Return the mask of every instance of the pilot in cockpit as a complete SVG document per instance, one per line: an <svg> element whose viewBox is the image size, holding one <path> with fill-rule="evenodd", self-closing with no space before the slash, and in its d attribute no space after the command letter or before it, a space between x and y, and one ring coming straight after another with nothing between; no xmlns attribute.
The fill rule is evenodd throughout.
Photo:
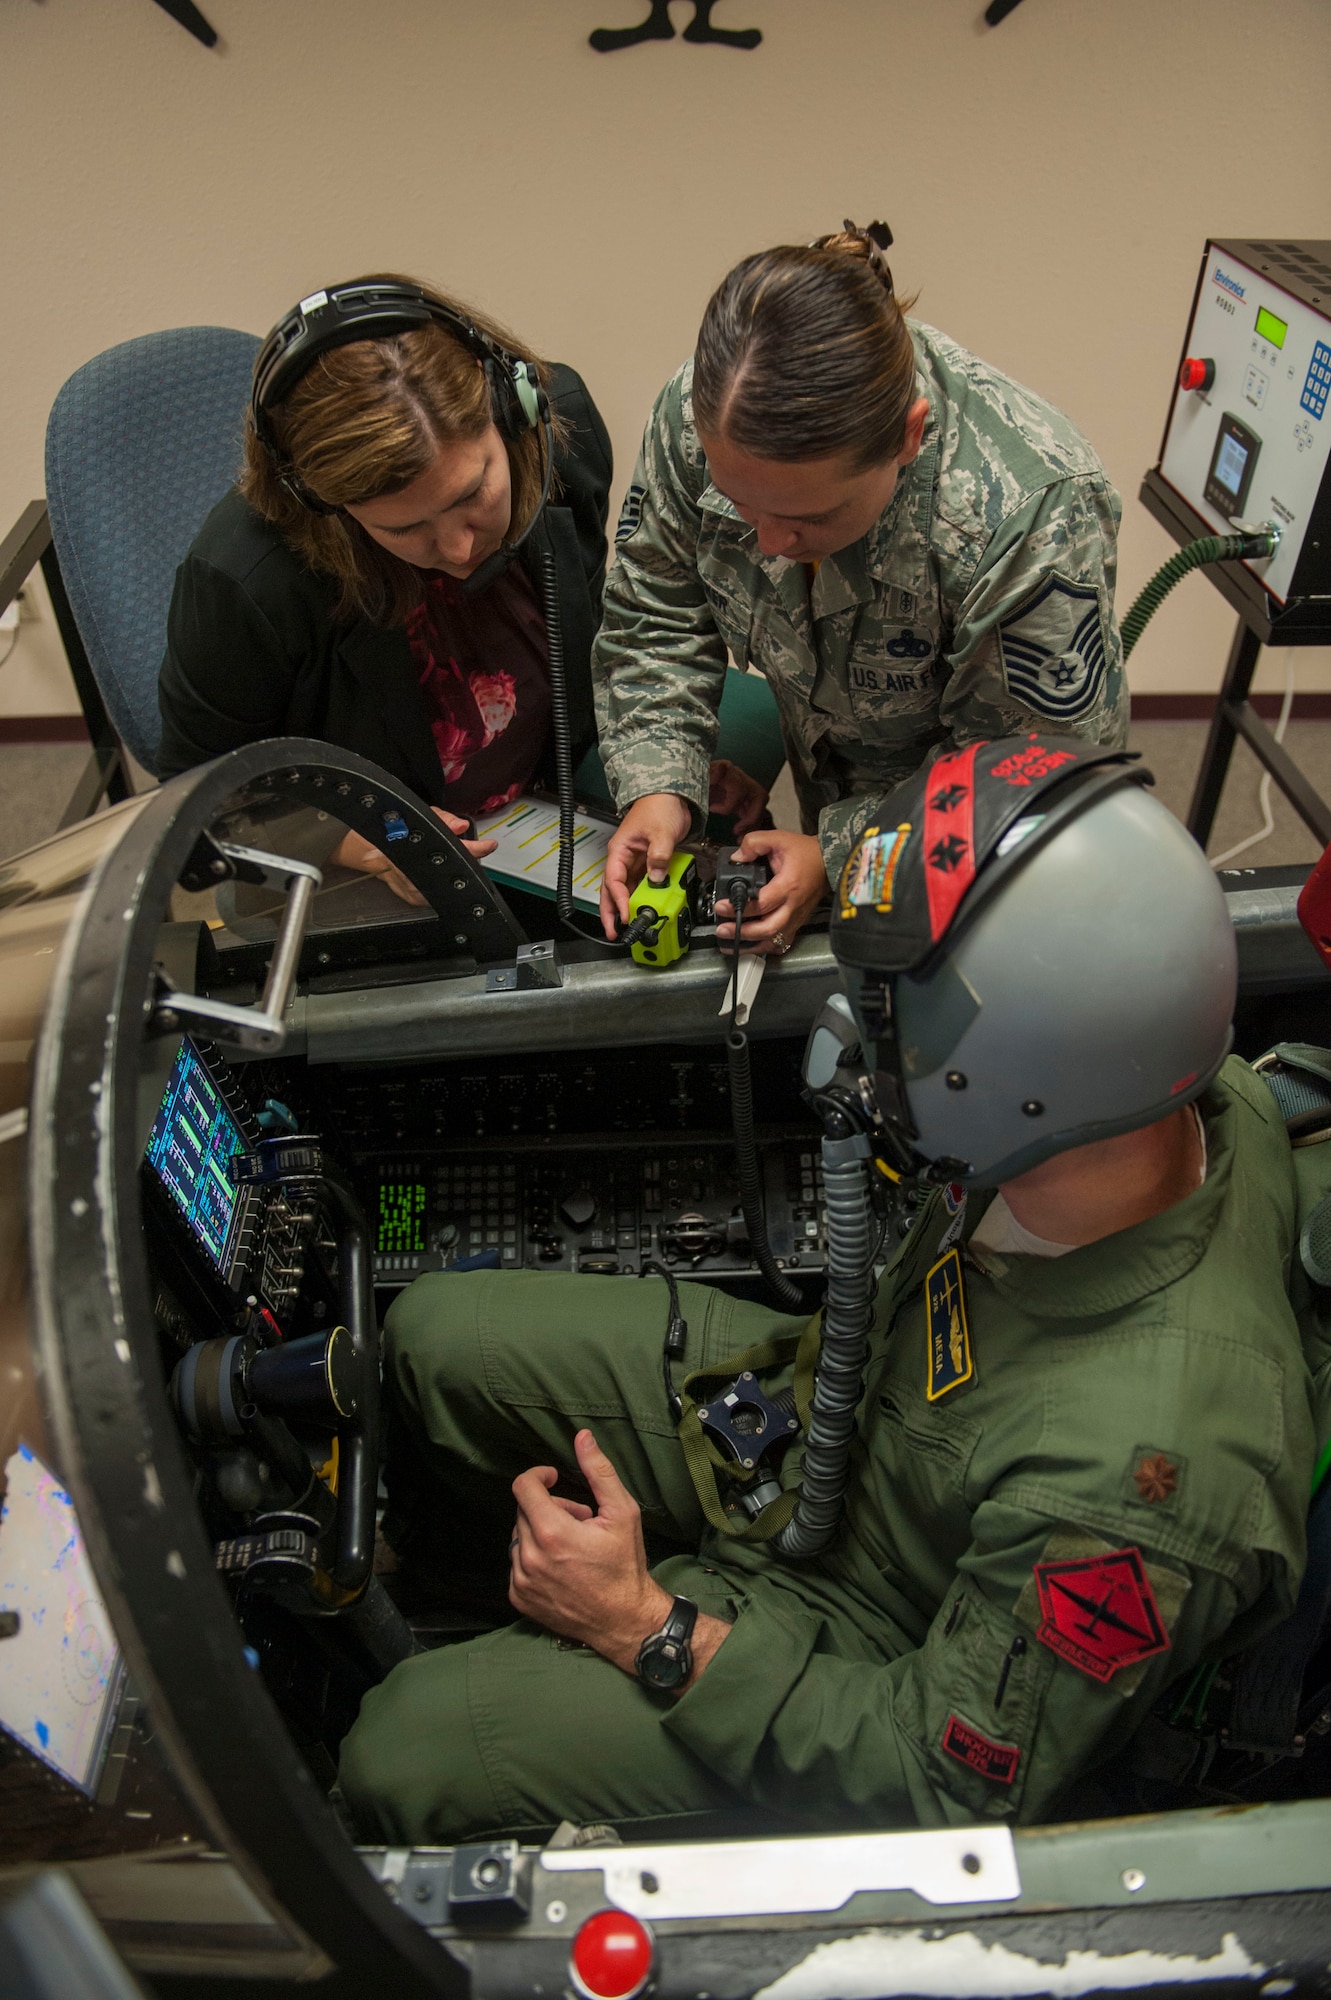
<svg viewBox="0 0 1331 2000"><path fill-rule="evenodd" d="M388 1394L438 1481L435 1505L503 1521L515 1623L406 1661L368 1695L341 1755L340 1789L360 1832L395 1843L548 1832L558 1821L701 1832L738 1808L775 1830L1041 1820L1117 1758L1161 1701L1286 1617L1299 1587L1319 1410L1286 1285L1300 1202L1295 1158L1269 1085L1229 1052L1235 945L1222 894L1202 853L1114 750L1034 736L946 751L899 791L850 855L833 908L833 940L846 991L844 1060L822 1098L847 1173L927 1161L936 1188L871 1295L872 1237L833 1281L825 1317L805 1324L698 1284L677 1288L687 1339L672 1382L646 1285L534 1273L423 1276L398 1299L387 1323ZM757 1499L699 1419L744 1383L800 1430Z"/></svg>

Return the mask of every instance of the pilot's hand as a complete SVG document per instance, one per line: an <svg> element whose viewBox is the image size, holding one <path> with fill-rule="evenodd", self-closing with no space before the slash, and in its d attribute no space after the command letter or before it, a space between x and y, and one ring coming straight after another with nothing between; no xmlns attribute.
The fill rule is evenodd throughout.
<svg viewBox="0 0 1331 2000"><path fill-rule="evenodd" d="M646 872L652 881L664 878L673 854L691 830L692 816L689 804L675 793L647 794L632 803L609 842L600 901L600 913L606 937L613 942L618 936L619 922L628 923L630 893Z"/></svg>
<svg viewBox="0 0 1331 2000"><path fill-rule="evenodd" d="M469 821L436 806L431 809L454 836L461 836L468 830ZM473 859L479 860L493 852L499 843L493 839L463 839L462 844Z"/></svg>
<svg viewBox="0 0 1331 2000"><path fill-rule="evenodd" d="M643 1640L662 1626L672 1607L673 1597L652 1578L647 1566L639 1508L589 1430L581 1430L573 1440L579 1467L592 1493L596 1509L552 1493L559 1474L552 1467L536 1467L518 1476L512 1488L519 1512L511 1548L510 1601L518 1611L559 1636L582 1642L631 1675ZM726 1622L700 1613L693 1632L694 1680L703 1670L731 1630Z"/></svg>
<svg viewBox="0 0 1331 2000"><path fill-rule="evenodd" d="M709 784L709 811L721 817L733 818L736 837L741 837L757 827L767 805L768 791L759 782L730 760L722 759L711 762Z"/></svg>
<svg viewBox="0 0 1331 2000"><path fill-rule="evenodd" d="M574 1440L578 1463L596 1501L596 1510L552 1493L558 1475L553 1467L535 1467L516 1478L512 1488L518 1510L511 1560L509 1598L516 1609L558 1635L588 1644L630 1669L641 1641L664 1621L671 1600L648 1572L639 1508L590 1432L583 1429Z"/></svg>
<svg viewBox="0 0 1331 2000"><path fill-rule="evenodd" d="M820 843L816 837L769 828L747 834L731 858L738 860L765 856L773 873L770 880L744 910L741 937L742 947L778 956L794 943L799 931L827 894L829 886ZM724 921L717 924L717 937L726 940L734 939L734 921ZM727 900L716 904L717 917L733 919L733 909Z"/></svg>

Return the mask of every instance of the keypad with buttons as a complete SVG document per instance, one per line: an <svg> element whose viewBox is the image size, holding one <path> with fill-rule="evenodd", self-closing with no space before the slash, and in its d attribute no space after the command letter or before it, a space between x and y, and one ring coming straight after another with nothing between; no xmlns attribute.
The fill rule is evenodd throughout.
<svg viewBox="0 0 1331 2000"><path fill-rule="evenodd" d="M1300 406L1318 420L1323 417L1331 384L1331 345L1318 341L1315 346L1300 400Z"/></svg>

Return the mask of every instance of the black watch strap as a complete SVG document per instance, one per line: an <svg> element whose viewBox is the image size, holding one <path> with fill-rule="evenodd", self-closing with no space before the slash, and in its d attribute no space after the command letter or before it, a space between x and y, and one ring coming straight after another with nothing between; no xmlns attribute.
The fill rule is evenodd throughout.
<svg viewBox="0 0 1331 2000"><path fill-rule="evenodd" d="M691 1640L698 1613L698 1605L685 1597L676 1595L669 1614L660 1628L645 1639L636 1656L635 1671L641 1684L656 1691L670 1691L681 1687L691 1676L693 1664Z"/></svg>

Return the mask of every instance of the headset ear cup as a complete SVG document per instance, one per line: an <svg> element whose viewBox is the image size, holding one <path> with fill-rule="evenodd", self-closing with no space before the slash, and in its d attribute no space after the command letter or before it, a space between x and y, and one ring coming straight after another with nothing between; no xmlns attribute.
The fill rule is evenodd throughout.
<svg viewBox="0 0 1331 2000"><path fill-rule="evenodd" d="M516 397L523 413L524 428L529 429L536 427L547 419L549 408L547 396L540 383L535 365L526 361L515 364L513 373Z"/></svg>
<svg viewBox="0 0 1331 2000"><path fill-rule="evenodd" d="M489 357L482 363L490 394L493 418L502 435L511 442L542 422L547 401L533 365L520 360Z"/></svg>

